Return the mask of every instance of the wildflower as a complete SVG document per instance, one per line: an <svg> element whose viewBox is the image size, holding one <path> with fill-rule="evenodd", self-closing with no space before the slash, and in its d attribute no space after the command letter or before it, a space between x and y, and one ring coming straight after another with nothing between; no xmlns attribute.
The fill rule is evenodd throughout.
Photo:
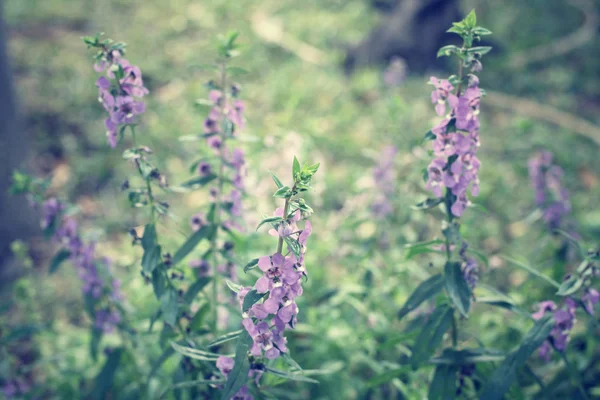
<svg viewBox="0 0 600 400"><path fill-rule="evenodd" d="M590 315L594 315L594 309L596 305L600 300L600 294L597 290L592 288L588 288L585 293L582 297L581 299L584 305L585 309Z"/></svg>
<svg viewBox="0 0 600 400"><path fill-rule="evenodd" d="M565 216L570 212L571 207L569 199L569 194L562 184L563 170L558 166L553 164L553 154L544 150L533 155L528 162L528 166L530 179L535 192L535 200L536 206L542 210L544 220L552 231L553 230L561 227Z"/></svg>
<svg viewBox="0 0 600 400"><path fill-rule="evenodd" d="M210 264L205 260L194 260L189 263L190 267L197 270L197 273L198 277L204 277L209 275L210 273Z"/></svg>
<svg viewBox="0 0 600 400"><path fill-rule="evenodd" d="M121 50L110 51L102 46L99 61L93 66L96 72L105 74L97 79L96 83L99 93L98 99L109 114L105 121L107 139L111 147L116 147L120 127L135 124L137 116L145 113L145 103L139 100L149 93L144 84L140 68L132 64L124 58Z"/></svg>

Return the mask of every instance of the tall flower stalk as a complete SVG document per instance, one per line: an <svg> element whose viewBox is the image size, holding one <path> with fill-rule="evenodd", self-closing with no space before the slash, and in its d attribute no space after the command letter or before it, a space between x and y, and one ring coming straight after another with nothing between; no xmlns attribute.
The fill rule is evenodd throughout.
<svg viewBox="0 0 600 400"><path fill-rule="evenodd" d="M277 177L273 176L278 189L274 194L275 198L284 199L284 206L276 209L273 216L263 219L257 229L266 223L272 226L268 233L277 238L277 245L275 253L254 259L245 268L246 272L257 268L262 272L253 287L235 287L242 313L244 331L239 337L235 360L227 357L220 357L217 361L217 366L227 378L222 398L247 398L246 376L253 377L257 383L264 372L282 373L269 367L267 361L284 356L287 360L291 360L288 353L285 331L295 328L299 310L296 299L303 294L302 281L308 276L304 258L307 248L307 240L312 232L312 227L308 219L312 214L312 209L300 195L309 189L312 177L317 172L319 164L301 166L295 157L293 167L293 184L289 186L283 184ZM223 366L230 366L225 374ZM300 221L304 221L304 226L299 226ZM235 369L236 374L229 373Z"/></svg>
<svg viewBox="0 0 600 400"><path fill-rule="evenodd" d="M426 177L426 186L436 197L427 201L427 207L443 204L446 215L443 232L445 239L444 249L446 256L445 277L456 275L454 283L457 288L447 287L447 291L456 309L464 316L468 313L471 294L478 280L478 268L476 260L468 255L469 251L468 245L460 236L458 220L470 204L468 193L476 197L479 193L479 172L481 164L477 156L480 145L479 128L479 107L484 91L479 88L479 79L476 74L482 70L481 57L492 49L486 46L474 46L475 42L481 40L481 36L491 34L487 29L477 26L475 14L471 12L463 21L456 23L449 31L461 36L463 43L461 47L452 45L441 47L437 56L455 56L458 60L458 73L446 79L431 77L429 83L435 87L430 96L437 115L444 118L426 134L426 139L432 140L433 159L427 168ZM453 319L453 341L456 346L456 321Z"/></svg>

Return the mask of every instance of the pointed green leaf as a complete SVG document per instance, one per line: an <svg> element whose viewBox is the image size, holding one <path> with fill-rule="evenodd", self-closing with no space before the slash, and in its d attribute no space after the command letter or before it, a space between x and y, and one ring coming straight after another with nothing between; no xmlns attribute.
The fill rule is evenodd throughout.
<svg viewBox="0 0 600 400"><path fill-rule="evenodd" d="M176 291L172 289L168 289L161 297L160 300L160 304L163 316L164 321L171 326L174 326L177 320L178 310L178 295Z"/></svg>
<svg viewBox="0 0 600 400"><path fill-rule="evenodd" d="M573 274L566 279L560 286L556 294L560 296L569 296L573 294L579 290L583 285L583 279L579 276Z"/></svg>
<svg viewBox="0 0 600 400"><path fill-rule="evenodd" d="M267 223L275 223L282 222L283 220L283 218L273 216L275 217L269 217L262 220L258 225L256 229L258 231L259 228L263 225Z"/></svg>
<svg viewBox="0 0 600 400"><path fill-rule="evenodd" d="M215 339L208 344L207 347L212 347L217 346L232 340L237 339L242 332L242 330L236 330L238 331L230 332Z"/></svg>
<svg viewBox="0 0 600 400"><path fill-rule="evenodd" d="M444 46L438 50L437 55L437 57L450 56L460 50L457 46L453 45L446 45L448 46ZM431 133L435 139L435 136L430 130L427 134Z"/></svg>
<svg viewBox="0 0 600 400"><path fill-rule="evenodd" d="M456 384L458 368L456 365L447 365L443 364L436 367L433 379L430 385L428 397L429 400L451 400L455 399L456 393Z"/></svg>
<svg viewBox="0 0 600 400"><path fill-rule="evenodd" d="M217 175L213 174L209 174L211 175L195 177L185 182L178 186L180 186L186 188L199 188L211 182L217 178Z"/></svg>
<svg viewBox="0 0 600 400"><path fill-rule="evenodd" d="M291 189L287 186L284 185L284 186L278 189L273 195L273 197L280 198L286 198L290 196L291 194Z"/></svg>
<svg viewBox="0 0 600 400"><path fill-rule="evenodd" d="M226 283L229 288L235 293L239 293L242 288L243 288L242 286L227 279L226 278Z"/></svg>
<svg viewBox="0 0 600 400"><path fill-rule="evenodd" d="M296 179L296 178L301 171L301 167L299 162L295 156L294 155L293 164L293 179L295 183Z"/></svg>
<svg viewBox="0 0 600 400"><path fill-rule="evenodd" d="M439 293L442 289L444 285L444 277L440 274L436 274L420 284L410 296L404 305L400 310L398 314L398 318L401 319L406 315L416 309L420 304Z"/></svg>
<svg viewBox="0 0 600 400"><path fill-rule="evenodd" d="M97 399L106 399L110 390L113 389L113 384L116 371L120 363L123 351L123 348L116 348L111 351L102 369L95 379L95 386L91 396Z"/></svg>
<svg viewBox="0 0 600 400"><path fill-rule="evenodd" d="M290 373L272 368L266 367L265 371L276 376L289 380L311 383L319 383L319 381L308 377L304 375L300 372L296 373Z"/></svg>
<svg viewBox="0 0 600 400"><path fill-rule="evenodd" d="M53 274L57 271L64 261L65 261L71 256L71 252L69 250L65 249L61 249L61 250L57 252L55 256L52 259L50 263L49 270L49 274Z"/></svg>
<svg viewBox="0 0 600 400"><path fill-rule="evenodd" d="M187 240L176 252L172 259L172 265L175 265L182 261L198 244L201 240L206 239L211 239L213 234L215 230L212 225L207 225L202 227L191 235Z"/></svg>
<svg viewBox="0 0 600 400"><path fill-rule="evenodd" d="M490 46L477 46L469 49L466 51L470 54L474 54L476 53L480 55L484 55L488 53L492 50L492 47Z"/></svg>
<svg viewBox="0 0 600 400"><path fill-rule="evenodd" d="M443 202L445 200L442 198L429 198L424 201L412 206L413 209L418 210L425 210L433 208L437 206Z"/></svg>
<svg viewBox="0 0 600 400"><path fill-rule="evenodd" d="M244 298L244 300L242 308L242 312L246 312L256 303L266 296L268 292L266 293L259 293L254 289L253 289L249 292L248 292Z"/></svg>
<svg viewBox="0 0 600 400"><path fill-rule="evenodd" d="M244 266L244 272L247 273L248 271L253 269L257 267L259 259L258 258L254 258L256 259L253 259Z"/></svg>
<svg viewBox="0 0 600 400"><path fill-rule="evenodd" d="M195 298L202 290L212 279L209 277L201 277L192 284L188 289L184 295L184 300L187 304L191 304Z"/></svg>
<svg viewBox="0 0 600 400"><path fill-rule="evenodd" d="M424 326L414 345L411 363L414 369L429 358L441 344L444 335L451 325L453 317L454 310L445 303L435 309Z"/></svg>
<svg viewBox="0 0 600 400"><path fill-rule="evenodd" d="M253 340L246 330L243 330L241 334L239 335L236 347L236 352L234 362L234 367L228 376L227 381L224 386L222 393L221 400L230 400L248 380L248 373L250 369L250 364L247 355Z"/></svg>
<svg viewBox="0 0 600 400"><path fill-rule="evenodd" d="M554 320L552 315L547 315L536 322L529 332L526 334L518 348L507 356L497 369L492 374L484 388L480 398L488 400L501 400L516 379L517 372L526 362L533 353L548 337L554 325Z"/></svg>
<svg viewBox="0 0 600 400"><path fill-rule="evenodd" d="M157 245L144 250L144 253L142 259L142 267L144 272L148 273L152 273L157 266L162 263L161 250L161 246Z"/></svg>
<svg viewBox="0 0 600 400"><path fill-rule="evenodd" d="M282 188L284 186L280 180L278 179L276 175L275 176L272 172L268 172L271 174L272 178L276 185L278 189Z"/></svg>
<svg viewBox="0 0 600 400"><path fill-rule="evenodd" d="M445 284L445 288L452 302L457 309L463 316L467 317L469 311L471 299L471 291L465 279L459 262L447 262L444 269Z"/></svg>
<svg viewBox="0 0 600 400"><path fill-rule="evenodd" d="M143 236L141 242L143 249L146 250L152 249L156 245L157 237L155 225L151 223L146 225L144 231Z"/></svg>

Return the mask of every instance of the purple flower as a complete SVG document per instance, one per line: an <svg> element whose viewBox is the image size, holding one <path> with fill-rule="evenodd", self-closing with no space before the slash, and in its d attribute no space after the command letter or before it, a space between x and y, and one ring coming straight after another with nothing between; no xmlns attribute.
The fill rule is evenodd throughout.
<svg viewBox="0 0 600 400"><path fill-rule="evenodd" d="M554 311L556 308L556 304L552 301L544 301L540 303L539 302L538 308L539 308L537 312L533 314L532 313L532 318L536 320L538 320L542 318L547 312Z"/></svg>
<svg viewBox="0 0 600 400"><path fill-rule="evenodd" d="M211 174L212 172L212 168L210 164L205 162L201 162L198 166L198 173L202 176L207 176Z"/></svg>
<svg viewBox="0 0 600 400"><path fill-rule="evenodd" d="M230 358L231 357L219 356L215 364L223 376L227 377L233 369L235 364L234 359ZM231 398L237 400L254 400L253 396L248 393L248 389L246 385L245 385L240 388L240 390ZM249 373L249 377L253 377L255 373L253 369Z"/></svg>
<svg viewBox="0 0 600 400"><path fill-rule="evenodd" d="M529 160L528 165L530 180L535 192L535 204L543 211L543 219L551 230L560 228L566 215L570 212L571 207L568 193L562 184L563 170L559 167L553 164L553 157L551 153L546 151L535 153Z"/></svg>
<svg viewBox="0 0 600 400"><path fill-rule="evenodd" d="M191 217L190 222L191 226L194 231L198 231L201 228L207 224L206 218L204 214L205 213L197 213Z"/></svg>
<svg viewBox="0 0 600 400"><path fill-rule="evenodd" d="M537 312L532 315L535 320L540 320L547 312L552 312L555 324L550 333L549 338L555 349L561 352L565 350L569 341L569 336L570 332L573 327L576 320L575 316L576 306L575 301L570 298L566 298L563 307L558 308L554 302L550 301L544 301L539 303ZM545 342L540 348L539 353L541 358L545 360L549 360L551 355L552 347L549 342Z"/></svg>
<svg viewBox="0 0 600 400"><path fill-rule="evenodd" d="M144 85L140 68L134 65L130 64L128 60L124 59L119 51L114 51L110 53L106 52L102 55L103 59L94 65L95 71L101 73L106 72L106 75L98 78L96 82L99 92L99 100L110 116L105 120L107 138L110 146L114 148L117 143L117 132L122 125L129 125L135 123L135 117L145 112L145 104L139 100L149 92ZM118 81L115 72L121 70L123 74Z"/></svg>
<svg viewBox="0 0 600 400"><path fill-rule="evenodd" d="M594 315L594 309L596 305L600 300L600 294L597 290L592 288L588 288L584 294L581 299L584 305L585 309L590 315Z"/></svg>
<svg viewBox="0 0 600 400"><path fill-rule="evenodd" d="M204 277L209 275L210 273L210 265L207 260L194 260L189 263L190 267L197 270L197 273L198 277Z"/></svg>
<svg viewBox="0 0 600 400"><path fill-rule="evenodd" d="M47 229L54 223L58 216L65 208L63 204L56 198L52 197L43 202L42 207L42 220L41 225L43 229Z"/></svg>

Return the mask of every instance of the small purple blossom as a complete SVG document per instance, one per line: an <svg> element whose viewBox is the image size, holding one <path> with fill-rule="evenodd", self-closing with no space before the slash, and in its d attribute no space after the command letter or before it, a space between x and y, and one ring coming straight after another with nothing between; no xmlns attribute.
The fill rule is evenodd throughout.
<svg viewBox="0 0 600 400"><path fill-rule="evenodd" d="M201 162L198 166L198 172L200 176L207 176L211 174L212 172L212 168L210 164L205 162Z"/></svg>
<svg viewBox="0 0 600 400"><path fill-rule="evenodd" d="M594 310L596 305L600 300L600 294L597 290L592 288L588 288L585 292L581 299L584 305L585 309L590 315L594 315Z"/></svg>
<svg viewBox="0 0 600 400"><path fill-rule="evenodd" d="M210 265L207 260L194 260L189 263L190 267L196 270L198 278L199 277L204 277L209 275L210 273Z"/></svg>
<svg viewBox="0 0 600 400"><path fill-rule="evenodd" d="M549 340L542 345L539 350L540 357L549 362L552 352L552 348L555 348L557 351L564 352L570 339L569 335L576 321L575 312L577 307L575 301L570 298L566 298L563 306L558 308L554 302L550 301L544 301L539 303L537 312L531 315L535 320L539 320L546 314L550 312L553 313L553 317L555 324L550 333Z"/></svg>

